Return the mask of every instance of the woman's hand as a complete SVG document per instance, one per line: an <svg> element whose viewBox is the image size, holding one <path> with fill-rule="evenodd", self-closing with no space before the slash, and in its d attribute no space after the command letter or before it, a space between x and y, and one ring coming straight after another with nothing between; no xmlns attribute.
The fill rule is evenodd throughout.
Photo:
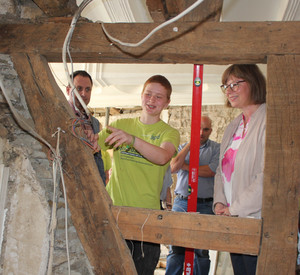
<svg viewBox="0 0 300 275"><path fill-rule="evenodd" d="M217 203L215 206L214 211L215 209L215 214L218 215L232 216L231 215L231 213L229 211L229 207L228 207L221 203Z"/></svg>

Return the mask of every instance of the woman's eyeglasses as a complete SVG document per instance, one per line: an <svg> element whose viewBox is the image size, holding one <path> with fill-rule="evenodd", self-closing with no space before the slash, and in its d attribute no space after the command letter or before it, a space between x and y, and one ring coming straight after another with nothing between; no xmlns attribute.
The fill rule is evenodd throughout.
<svg viewBox="0 0 300 275"><path fill-rule="evenodd" d="M241 80L239 81L235 82L237 83L232 83L228 85L224 84L220 86L223 93L226 93L228 88L230 87L231 90L235 92L237 92L238 88L239 88L239 84L245 82L245 80Z"/></svg>

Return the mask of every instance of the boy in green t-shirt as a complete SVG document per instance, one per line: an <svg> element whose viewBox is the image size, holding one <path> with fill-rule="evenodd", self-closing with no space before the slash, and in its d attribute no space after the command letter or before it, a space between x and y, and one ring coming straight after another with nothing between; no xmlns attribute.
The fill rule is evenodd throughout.
<svg viewBox="0 0 300 275"><path fill-rule="evenodd" d="M138 207L154 209L160 209L160 193L162 188L164 175L169 165L171 158L176 154L179 143L179 132L161 120L160 117L162 110L168 107L172 90L171 84L164 76L156 75L151 77L145 82L141 96L142 106L142 112L140 118L135 118L121 119L114 122L105 129L100 132L98 143L102 151L110 148L114 148L113 157L113 165L111 177L106 188L112 199L114 205ZM138 274L153 274L160 255L160 245L151 243L143 242L143 248L140 241L127 241L128 246L131 250Z"/></svg>

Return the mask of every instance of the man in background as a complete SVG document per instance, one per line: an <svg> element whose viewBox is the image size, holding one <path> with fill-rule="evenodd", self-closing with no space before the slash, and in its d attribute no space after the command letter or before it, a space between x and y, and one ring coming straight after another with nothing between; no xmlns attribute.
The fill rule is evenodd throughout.
<svg viewBox="0 0 300 275"><path fill-rule="evenodd" d="M207 116L202 116L201 120L200 141L199 164L198 178L197 211L201 214L213 214L212 207L213 201L214 181L214 177L218 164L219 160L220 144L210 140L209 137L212 131L212 120ZM190 143L186 143L179 146L178 153L176 157L171 160L171 169L172 173L177 173L177 181L175 191L175 198L172 211L181 212L187 212L189 191L189 173L190 151ZM169 253L167 257L166 275L182 275L185 255L185 248L176 246L171 246ZM194 275L208 275L210 267L210 262L208 250L194 249Z"/></svg>
<svg viewBox="0 0 300 275"><path fill-rule="evenodd" d="M100 133L100 124L98 120L91 115L88 115L79 101L72 89L70 85L67 85L66 91L69 97L68 101L74 112L74 113L80 120L81 127L85 130L91 131L95 134ZM73 73L69 78L73 79L74 86L78 92L85 104L88 105L90 101L91 97L93 82L91 76L87 72L82 70L78 70ZM94 153L94 158L98 168L101 178L105 186L106 181L106 177L104 169L104 166L102 158L101 152L100 150Z"/></svg>

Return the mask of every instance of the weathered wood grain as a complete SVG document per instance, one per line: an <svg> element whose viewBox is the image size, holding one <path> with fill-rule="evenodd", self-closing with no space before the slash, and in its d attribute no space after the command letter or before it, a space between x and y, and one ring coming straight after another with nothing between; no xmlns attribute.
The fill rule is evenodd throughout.
<svg viewBox="0 0 300 275"><path fill-rule="evenodd" d="M300 22L234 22L218 23L214 22L194 23L174 23L159 31L152 37L138 48L125 47L111 44L104 34L100 25L95 23L78 22L71 41L70 50L74 62L109 63L163 63L218 64L241 63L266 63L268 55L277 54L283 55L300 54L300 37L298 33L300 28ZM10 54L24 52L43 55L47 58L48 62L62 62L62 48L64 40L69 28L69 24L64 22L50 22L42 24L14 24L0 25L0 53ZM134 43L139 41L159 24L149 23L128 24L105 24L107 29L111 35L126 42ZM173 27L178 27L178 32L173 32Z"/></svg>
<svg viewBox="0 0 300 275"><path fill-rule="evenodd" d="M23 88L27 103L35 124L35 130L55 148L56 139L50 136L60 127L66 133L61 135L60 147L65 177L64 176L67 193L67 201L77 233L92 266L93 266L95 274L136 274L135 268L129 251L117 227L113 216L110 209L111 205L111 201L105 189L100 176L90 149L86 147L80 140L71 134L72 111L64 96L56 84L48 65L46 59L38 55L14 54L12 58L21 83Z"/></svg>
<svg viewBox="0 0 300 275"><path fill-rule="evenodd" d="M173 18L188 8L197 1L195 0L147 0L146 2L149 12L151 15L154 22L163 22L172 18ZM209 0L205 0L198 6L194 10L182 17L179 21L183 22L200 21L207 20L217 22L220 20L221 13L223 4L223 0L217 0L213 1Z"/></svg>
<svg viewBox="0 0 300 275"><path fill-rule="evenodd" d="M200 215L196 213L184 213L168 211L152 210L140 208L122 207L113 206L112 210L124 238L128 239L168 244L192 248L208 249L258 255L260 246L261 232L261 220L256 219L238 218L208 215Z"/></svg>
<svg viewBox="0 0 300 275"><path fill-rule="evenodd" d="M264 184L263 207L262 211L263 221L263 229L261 253L258 260L258 265L257 274L295 274L297 246L298 216L298 209L300 181L300 122L299 118L300 110L300 95L299 91L300 83L300 55L296 56L269 56L268 60L267 71L268 76L267 85L267 115L266 138L265 159Z"/></svg>

